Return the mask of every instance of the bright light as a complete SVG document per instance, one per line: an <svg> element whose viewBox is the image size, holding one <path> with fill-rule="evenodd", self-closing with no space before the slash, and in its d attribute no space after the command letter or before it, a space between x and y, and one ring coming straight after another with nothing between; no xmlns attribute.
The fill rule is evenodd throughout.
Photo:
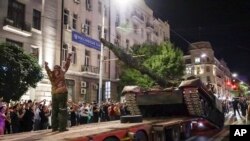
<svg viewBox="0 0 250 141"><path fill-rule="evenodd" d="M201 56L203 58L207 56L205 53L202 53Z"/></svg>
<svg viewBox="0 0 250 141"><path fill-rule="evenodd" d="M237 77L239 75L237 73L233 73L232 75L233 77Z"/></svg>
<svg viewBox="0 0 250 141"><path fill-rule="evenodd" d="M130 0L116 0L116 4L119 6L126 6L132 1Z"/></svg>
<svg viewBox="0 0 250 141"><path fill-rule="evenodd" d="M231 84L231 82L229 81L227 81L227 85L230 86Z"/></svg>
<svg viewBox="0 0 250 141"><path fill-rule="evenodd" d="M204 126L205 125L201 122L198 122L198 126L199 128L203 128Z"/></svg>

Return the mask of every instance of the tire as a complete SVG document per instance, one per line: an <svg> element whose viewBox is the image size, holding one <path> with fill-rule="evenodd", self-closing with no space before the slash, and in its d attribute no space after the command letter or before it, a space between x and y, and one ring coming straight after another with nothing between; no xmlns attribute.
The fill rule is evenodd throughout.
<svg viewBox="0 0 250 141"><path fill-rule="evenodd" d="M148 137L146 133L142 131L137 131L139 132L136 132L134 141L148 141Z"/></svg>
<svg viewBox="0 0 250 141"><path fill-rule="evenodd" d="M109 137L103 140L104 141L121 141L116 137Z"/></svg>
<svg viewBox="0 0 250 141"><path fill-rule="evenodd" d="M142 116L143 115L127 115L125 116L121 116L120 118L120 122L123 123L138 123L143 121Z"/></svg>
<svg viewBox="0 0 250 141"><path fill-rule="evenodd" d="M190 137L191 135L191 123L187 123L184 125L184 129L182 133L181 132L181 137L182 139L186 139Z"/></svg>
<svg viewBox="0 0 250 141"><path fill-rule="evenodd" d="M174 127L170 129L166 129L165 134L167 140L170 141L180 141L180 128L178 127Z"/></svg>

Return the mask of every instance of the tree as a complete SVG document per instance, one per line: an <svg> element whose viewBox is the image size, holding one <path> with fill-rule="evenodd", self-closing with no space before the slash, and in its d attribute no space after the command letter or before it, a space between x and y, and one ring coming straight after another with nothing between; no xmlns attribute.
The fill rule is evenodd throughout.
<svg viewBox="0 0 250 141"><path fill-rule="evenodd" d="M159 45L154 44L150 44L136 45L131 48L131 55L133 56L140 56L136 58L139 64L143 65L146 69L150 70L155 74L168 81L169 84L175 85L179 83L184 73L185 66L183 60L183 52L179 49L174 47L174 45L169 42L165 42ZM138 85L142 87L147 88L151 87L154 85L158 84L157 80L151 77L146 74L140 73L142 72L136 69L137 68L132 68L126 65L122 67L122 72L120 77L122 86L129 85Z"/></svg>
<svg viewBox="0 0 250 141"><path fill-rule="evenodd" d="M37 59L31 55L24 52L23 49L14 45L5 43L1 43L3 44L0 44L0 93L2 97L3 97L5 101L9 101L10 99L14 100L18 100L29 88L30 87L36 87L36 83L40 81L43 77L42 70L38 63L37 64Z"/></svg>
<svg viewBox="0 0 250 141"><path fill-rule="evenodd" d="M159 45L154 44L150 44L136 45L131 48L131 53L135 56L140 55L144 55L141 57L136 58L139 62L141 64L169 82L173 84L173 85L178 83L183 75L184 69L185 68L183 60L183 55L182 51L176 48L169 42L165 42ZM146 75L142 74L138 71L134 69L128 67L124 69L123 70L121 77L121 82L123 82L123 85L131 85L131 82L135 84L144 87L151 87L157 83L155 80Z"/></svg>

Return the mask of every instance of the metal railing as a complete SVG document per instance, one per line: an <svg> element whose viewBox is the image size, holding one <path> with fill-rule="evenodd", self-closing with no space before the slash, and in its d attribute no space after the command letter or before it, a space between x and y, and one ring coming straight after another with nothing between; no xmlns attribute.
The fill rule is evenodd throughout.
<svg viewBox="0 0 250 141"><path fill-rule="evenodd" d="M31 24L21 21L22 22L18 22L14 20L11 19L13 18L6 17L4 20L4 26L7 25L9 25L20 29L26 31L31 32Z"/></svg>
<svg viewBox="0 0 250 141"><path fill-rule="evenodd" d="M82 65L81 67L81 71L84 72L89 72L99 74L99 67L86 65Z"/></svg>

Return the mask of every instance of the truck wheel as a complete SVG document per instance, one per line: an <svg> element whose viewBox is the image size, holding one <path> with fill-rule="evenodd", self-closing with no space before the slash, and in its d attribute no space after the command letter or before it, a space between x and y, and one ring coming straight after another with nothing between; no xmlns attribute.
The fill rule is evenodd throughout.
<svg viewBox="0 0 250 141"><path fill-rule="evenodd" d="M174 127L170 129L167 129L165 132L166 139L169 141L180 141L180 131L179 127Z"/></svg>
<svg viewBox="0 0 250 141"><path fill-rule="evenodd" d="M120 122L123 123L137 123L142 122L142 115L128 115L124 116L121 116L120 118Z"/></svg>
<svg viewBox="0 0 250 141"><path fill-rule="evenodd" d="M182 139L186 139L190 137L191 135L191 125L192 124L188 123L184 125L184 129L182 133L181 132L181 137Z"/></svg>
<svg viewBox="0 0 250 141"><path fill-rule="evenodd" d="M139 132L136 132L135 136L135 140L133 141L148 141L148 138L146 133L142 131L137 131Z"/></svg>
<svg viewBox="0 0 250 141"><path fill-rule="evenodd" d="M104 141L121 141L116 137L109 137L103 140Z"/></svg>

